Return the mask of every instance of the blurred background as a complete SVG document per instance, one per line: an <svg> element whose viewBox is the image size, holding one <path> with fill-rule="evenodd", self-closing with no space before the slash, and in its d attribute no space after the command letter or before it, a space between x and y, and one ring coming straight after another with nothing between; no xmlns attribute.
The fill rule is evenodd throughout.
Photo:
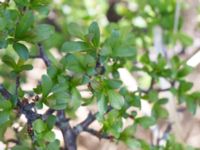
<svg viewBox="0 0 200 150"><path fill-rule="evenodd" d="M200 72L200 7L200 0L73 0L53 0L48 8L41 9L38 20L45 22L54 26L57 32L47 41L44 44L50 58L55 61L61 57L58 52L62 44L67 40L74 39L70 35L70 31L72 28L71 23L74 22L79 25L85 31L92 21L96 21L100 27L102 37L107 37L113 28L119 29L124 33L128 32L131 29L133 37L138 53L141 54L148 50L152 60L155 60L160 52L169 61L172 56L177 55L182 59L187 61L187 64L194 68L193 72L184 80L192 81L194 85L193 90L200 90L200 82L199 78ZM169 116L167 120L160 120L157 125L156 125L150 129L139 128L136 135L139 138L145 139L148 143L155 142L160 135L172 133L178 142L200 148L200 110L198 107L197 112L194 116L188 111L184 105L178 105L175 98L167 92L163 94L170 99L166 107L169 112ZM122 143L114 143L111 141L101 140L84 132L78 139L78 150L127 150L128 148ZM133 91L137 89L137 85L146 88L149 86L150 78L147 74L130 72L126 68L122 68L119 70L122 81L129 89ZM37 84L46 70L45 64L41 60L37 59L33 61L34 69L26 73L27 77L27 81L22 85L22 89L32 90ZM82 121L87 115L89 111L96 112L96 105L89 107L80 107L77 112L77 119L71 123L74 124ZM151 105L144 102L142 106L141 114L148 115L151 111ZM90 96L90 93L82 87L79 87L82 96L85 97ZM95 122L90 126L98 130L101 126L99 123ZM9 138L13 136L12 130L8 130L5 137ZM62 139L61 133L55 129L57 138ZM162 87L167 87L166 83L164 80L160 83ZM35 47L31 47L33 54L37 52ZM7 71L3 68L5 70L1 76L5 76ZM5 146L1 143L2 150ZM1 77L0 81L4 81ZM129 124L129 121L124 124Z"/></svg>

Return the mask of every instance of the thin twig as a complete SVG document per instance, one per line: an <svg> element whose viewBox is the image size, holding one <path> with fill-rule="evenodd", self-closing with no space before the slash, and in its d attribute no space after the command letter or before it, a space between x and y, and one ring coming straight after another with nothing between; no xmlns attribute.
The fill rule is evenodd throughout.
<svg viewBox="0 0 200 150"><path fill-rule="evenodd" d="M39 50L39 54L40 58L44 61L45 64L48 68L51 64L51 63L47 56L46 56L44 48L42 44L40 43L38 43Z"/></svg>
<svg viewBox="0 0 200 150"><path fill-rule="evenodd" d="M16 85L15 94L18 98L18 89L20 85L20 77L21 76L17 75L16 80Z"/></svg>
<svg viewBox="0 0 200 150"><path fill-rule="evenodd" d="M154 90L158 92L165 92L170 90L172 88L159 89L161 88L157 89L153 89ZM139 89L139 92L145 93L145 94L149 92L150 90L149 89L147 90ZM151 89L151 90L152 90L152 89Z"/></svg>
<svg viewBox="0 0 200 150"><path fill-rule="evenodd" d="M12 96L4 87L1 83L0 85L0 92L3 97L7 100L11 98Z"/></svg>
<svg viewBox="0 0 200 150"><path fill-rule="evenodd" d="M76 133L78 134L88 128L88 126L96 120L96 115L99 113L97 112L93 114L90 112L89 113L85 120L80 123L73 128ZM113 108L110 106L109 105L107 112L106 113L110 112Z"/></svg>
<svg viewBox="0 0 200 150"><path fill-rule="evenodd" d="M97 131L93 129L90 128L86 128L84 131L89 133L99 138L99 139L103 139L101 138L106 139L111 139L114 137L106 134L102 134L101 131Z"/></svg>
<svg viewBox="0 0 200 150"><path fill-rule="evenodd" d="M8 144L9 143L14 143L18 145L21 143L17 140L15 139L9 139L4 142Z"/></svg>

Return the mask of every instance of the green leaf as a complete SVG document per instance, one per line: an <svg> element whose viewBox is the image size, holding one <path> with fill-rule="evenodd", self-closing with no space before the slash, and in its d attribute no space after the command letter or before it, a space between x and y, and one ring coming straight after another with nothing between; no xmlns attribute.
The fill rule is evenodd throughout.
<svg viewBox="0 0 200 150"><path fill-rule="evenodd" d="M192 88L193 84L193 83L182 80L181 80L179 85L178 90L179 95L182 95L183 93L183 95Z"/></svg>
<svg viewBox="0 0 200 150"><path fill-rule="evenodd" d="M17 145L13 147L12 150L30 150L30 147L29 147L22 145Z"/></svg>
<svg viewBox="0 0 200 150"><path fill-rule="evenodd" d="M55 141L48 144L47 146L47 150L60 150L60 144L58 140L55 140Z"/></svg>
<svg viewBox="0 0 200 150"><path fill-rule="evenodd" d="M117 89L121 87L122 83L122 81L121 80L111 79L108 79L104 80L104 81L107 87L108 86L109 88L116 89Z"/></svg>
<svg viewBox="0 0 200 150"><path fill-rule="evenodd" d="M141 108L141 103L140 96L134 95L133 95L131 99L131 104L136 107Z"/></svg>
<svg viewBox="0 0 200 150"><path fill-rule="evenodd" d="M125 142L128 146L129 148L133 150L140 149L141 147L141 145L139 141L135 139L129 138L125 140Z"/></svg>
<svg viewBox="0 0 200 150"><path fill-rule="evenodd" d="M131 126L127 126L123 131L120 136L120 140L121 138L123 140L128 138L132 136L136 131L136 126L134 125L129 125Z"/></svg>
<svg viewBox="0 0 200 150"><path fill-rule="evenodd" d="M38 119L33 122L33 127L34 131L37 131L35 132L40 133L46 130L47 126L41 119Z"/></svg>
<svg viewBox="0 0 200 150"><path fill-rule="evenodd" d="M71 108L72 106L75 111L81 104L81 99L82 99L80 94L78 90L75 88L74 87L71 91L71 95L70 104L69 104Z"/></svg>
<svg viewBox="0 0 200 150"><path fill-rule="evenodd" d="M66 108L67 106L67 101L68 103L70 98L68 94L62 91L61 92L57 92L52 94L52 95L48 97L47 104L50 108L57 110L61 110Z"/></svg>
<svg viewBox="0 0 200 150"><path fill-rule="evenodd" d="M28 5L30 3L26 0L14 0L16 4L20 6L20 7L24 7Z"/></svg>
<svg viewBox="0 0 200 150"><path fill-rule="evenodd" d="M33 68L33 66L29 64L24 65L20 66L20 71L32 70Z"/></svg>
<svg viewBox="0 0 200 150"><path fill-rule="evenodd" d="M168 116L169 115L167 110L163 107L161 107L161 106L157 104L158 105L154 105L152 109L152 115L156 118L161 118L166 119Z"/></svg>
<svg viewBox="0 0 200 150"><path fill-rule="evenodd" d="M50 115L50 117L49 115L46 121L47 124L49 129L52 129L56 122L56 117L54 115Z"/></svg>
<svg viewBox="0 0 200 150"><path fill-rule="evenodd" d="M113 48L113 53L112 53L114 57L131 57L136 56L136 50L133 46L129 45L123 45L119 46L115 48Z"/></svg>
<svg viewBox="0 0 200 150"><path fill-rule="evenodd" d="M42 78L42 91L43 97L46 97L50 92L52 88L53 84L53 83L50 77L46 75L43 75Z"/></svg>
<svg viewBox="0 0 200 150"><path fill-rule="evenodd" d="M3 62L7 65L13 68L16 68L17 66L13 58L7 55L4 55L2 59Z"/></svg>
<svg viewBox="0 0 200 150"><path fill-rule="evenodd" d="M6 20L4 18L0 17L0 31L3 31L6 26Z"/></svg>
<svg viewBox="0 0 200 150"><path fill-rule="evenodd" d="M68 26L68 31L70 35L81 38L81 40L84 36L83 30L82 29L80 25L76 23L70 23Z"/></svg>
<svg viewBox="0 0 200 150"><path fill-rule="evenodd" d="M11 109L12 107L12 105L10 101L0 101L0 109L7 110Z"/></svg>
<svg viewBox="0 0 200 150"><path fill-rule="evenodd" d="M109 90L108 93L109 100L111 104L112 107L116 109L121 109L123 107L124 103L124 97L115 91L113 90Z"/></svg>
<svg viewBox="0 0 200 150"><path fill-rule="evenodd" d="M100 98L98 99L97 103L98 109L98 111L102 116L105 112L106 114L107 108L107 103L105 99L105 96L102 94Z"/></svg>
<svg viewBox="0 0 200 150"><path fill-rule="evenodd" d="M154 90L150 90L152 91L149 91L147 95L147 99L151 102L154 102L158 100L158 92Z"/></svg>
<svg viewBox="0 0 200 150"><path fill-rule="evenodd" d="M100 32L98 24L95 22L94 22L90 25L89 29L89 33L92 34L92 42L95 47L98 47L100 42Z"/></svg>
<svg viewBox="0 0 200 150"><path fill-rule="evenodd" d="M103 56L108 56L112 54L112 48L110 46L106 45L105 45L101 48L100 53L100 55Z"/></svg>
<svg viewBox="0 0 200 150"><path fill-rule="evenodd" d="M45 141L52 142L55 140L55 136L54 132L50 131L49 131L45 133L44 136Z"/></svg>
<svg viewBox="0 0 200 150"><path fill-rule="evenodd" d="M143 128L148 128L156 123L156 122L155 118L146 116L142 117L140 117L135 119L136 122L140 124Z"/></svg>
<svg viewBox="0 0 200 150"><path fill-rule="evenodd" d="M196 101L190 97L188 96L187 95L186 101L187 107L190 112L194 115L196 113L197 105Z"/></svg>
<svg viewBox="0 0 200 150"><path fill-rule="evenodd" d="M65 66L67 66L65 67L71 71L75 72L76 73L83 73L84 72L84 68L80 65L79 60L75 55L69 54L65 56L61 61L61 63Z"/></svg>
<svg viewBox="0 0 200 150"><path fill-rule="evenodd" d="M186 65L178 71L177 76L179 78L185 77L187 75L192 71L192 67L191 67L187 65Z"/></svg>
<svg viewBox="0 0 200 150"><path fill-rule="evenodd" d="M61 61L61 63L65 66L67 67L65 68L76 73L82 74L83 73L87 72L89 74L95 73L95 67L96 63L95 59L91 55L85 54L86 55L82 54L67 54Z"/></svg>
<svg viewBox="0 0 200 150"><path fill-rule="evenodd" d="M36 42L41 42L48 39L54 34L55 30L53 26L46 24L39 24L39 26L38 24L34 30L36 31L34 31L36 36L34 40Z"/></svg>
<svg viewBox="0 0 200 150"><path fill-rule="evenodd" d="M15 43L14 42L13 47L21 59L26 60L29 58L29 52L27 48L24 44L19 43Z"/></svg>
<svg viewBox="0 0 200 150"><path fill-rule="evenodd" d="M17 25L15 34L16 38L20 38L24 37L25 34L33 24L34 20L34 17L32 12L30 11L26 11L25 13L20 20L18 25Z"/></svg>
<svg viewBox="0 0 200 150"><path fill-rule="evenodd" d="M149 53L148 52L144 53L141 57L140 60L143 64L150 65L151 63L149 56Z"/></svg>
<svg viewBox="0 0 200 150"><path fill-rule="evenodd" d="M184 46L189 46L193 43L193 39L189 36L184 33L178 32L180 33L177 33L176 37L177 35L177 37Z"/></svg>
<svg viewBox="0 0 200 150"><path fill-rule="evenodd" d="M10 120L10 112L8 111L0 111L0 126L4 124L5 123Z"/></svg>
<svg viewBox="0 0 200 150"><path fill-rule="evenodd" d="M74 52L85 51L89 49L90 49L90 48L87 43L79 41L73 41L69 42L65 42L62 47L61 50L65 52Z"/></svg>

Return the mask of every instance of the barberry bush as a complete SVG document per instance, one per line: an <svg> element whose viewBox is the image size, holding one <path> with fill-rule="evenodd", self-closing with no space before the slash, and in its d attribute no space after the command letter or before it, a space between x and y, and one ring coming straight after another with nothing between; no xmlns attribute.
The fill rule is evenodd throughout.
<svg viewBox="0 0 200 150"><path fill-rule="evenodd" d="M115 142L121 141L131 149L154 150L158 149L169 150L180 150L187 149L187 146L176 142L172 135L167 136L165 145L153 144L149 143L143 139L138 138L135 134L138 126L148 129L152 126L156 124L159 119L167 119L168 115L168 111L164 106L168 101L168 97L162 97L160 93L167 92L173 95L176 99L178 104L186 104L189 111L194 114L199 103L200 96L200 92L191 92L192 84L184 79L193 70L187 64L176 55L169 58L163 53L158 54L155 60L150 57L151 49L153 44L152 29L158 24L164 31L164 44L172 47L178 40L185 47L189 46L192 42L191 38L181 32L181 20L175 34L173 31L174 24L173 20L176 6L176 0L164 1L159 0L157 1L137 0L133 1L138 5L139 9L135 12L131 9L127 8L123 5L116 5L116 12L112 12L111 7L116 3L109 1L103 2L99 0L95 1L100 4L102 14L88 15L83 1L64 1L59 3L49 0L7 0L0 2L0 80L0 139L4 144L8 146L10 142L15 144L11 149L16 150L36 149L41 150L55 150L61 148L71 150L77 150L77 137L83 132L87 132L101 139L105 139ZM37 85L31 90L24 89L21 85L28 82L26 73L34 69L33 62L42 60L45 65L46 74L43 74ZM119 68L125 68L132 73L144 76L145 82L138 82L137 89L131 92L120 78ZM95 106L97 106L96 113L90 112L87 117L82 119L83 121L72 126L71 121L75 119L77 110L81 107ZM151 115L142 115L138 113L142 108L142 99L152 105ZM92 95L85 98L80 93L78 86L84 86ZM11 127L15 135L13 139L5 139L5 133ZM107 14L108 21L106 25L102 23L101 17L106 15L105 11L110 3L110 10ZM96 120L101 124L102 128L97 131L89 126ZM59 129L63 135L63 139L56 139L53 129L55 128ZM20 117L23 115L26 119L25 123L19 125L21 130L17 127L13 127L13 124L20 123ZM166 88L160 87L160 79L164 79L170 85ZM117 13L119 14L113 21L109 13ZM56 50L60 57L58 58L51 53L51 49ZM125 126L126 120L131 120L131 125ZM45 112L41 113L44 107L48 109ZM62 147L60 141L65 141Z"/></svg>

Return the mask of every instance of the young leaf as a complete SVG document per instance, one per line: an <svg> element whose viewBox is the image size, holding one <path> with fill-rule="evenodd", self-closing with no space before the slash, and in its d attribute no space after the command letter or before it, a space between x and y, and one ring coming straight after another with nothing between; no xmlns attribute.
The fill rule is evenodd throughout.
<svg viewBox="0 0 200 150"><path fill-rule="evenodd" d="M122 81L121 80L111 79L107 80L109 79L105 80L104 79L105 84L109 87L113 89L117 89L120 88L121 84L122 86Z"/></svg>
<svg viewBox="0 0 200 150"><path fill-rule="evenodd" d="M0 126L8 121L9 121L10 118L9 111L0 111Z"/></svg>
<svg viewBox="0 0 200 150"><path fill-rule="evenodd" d="M133 150L140 149L141 147L141 145L139 141L135 139L129 138L128 137L125 141L125 142L128 146L129 148Z"/></svg>
<svg viewBox="0 0 200 150"><path fill-rule="evenodd" d="M68 94L62 91L61 92L57 92L52 94L52 95L48 97L47 104L50 108L52 108L56 110L61 110L66 108L67 106L67 102L68 102L70 98Z"/></svg>
<svg viewBox="0 0 200 150"><path fill-rule="evenodd" d="M49 93L51 90L53 85L52 81L50 77L46 75L43 75L42 78L42 93L45 98Z"/></svg>
<svg viewBox="0 0 200 150"><path fill-rule="evenodd" d="M124 45L121 45L121 46L113 48L113 56L118 57L131 57L136 56L136 50L133 46L129 45L128 46Z"/></svg>
<svg viewBox="0 0 200 150"><path fill-rule="evenodd" d="M98 108L98 112L102 115L107 111L107 104L105 98L106 97L102 94L100 98L98 100L97 104Z"/></svg>
<svg viewBox="0 0 200 150"><path fill-rule="evenodd" d="M56 117L54 115L50 115L50 117L49 115L46 121L47 124L49 129L52 129L56 122Z"/></svg>
<svg viewBox="0 0 200 150"><path fill-rule="evenodd" d="M122 96L118 93L113 90L109 90L108 93L109 100L111 104L112 107L116 109L121 109L123 107L124 103L124 97Z"/></svg>
<svg viewBox="0 0 200 150"><path fill-rule="evenodd" d="M31 70L33 69L33 66L29 64L25 64L25 65L20 66L20 71Z"/></svg>
<svg viewBox="0 0 200 150"><path fill-rule="evenodd" d="M69 42L65 42L62 47L61 50L65 52L69 52L73 53L74 52L85 51L91 48L87 45L87 43L79 41L71 41Z"/></svg>
<svg viewBox="0 0 200 150"><path fill-rule="evenodd" d="M33 30L35 30L35 34L36 36L34 40L36 42L40 42L48 39L54 34L55 30L53 26L46 24L40 24L38 25L37 25L35 29Z"/></svg>
<svg viewBox="0 0 200 150"><path fill-rule="evenodd" d="M19 24L17 25L15 34L16 38L20 38L24 36L24 35L29 29L32 25L34 21L34 17L32 12L30 11L26 11L28 12L24 12L26 13L24 14L19 22Z"/></svg>
<svg viewBox="0 0 200 150"><path fill-rule="evenodd" d="M184 67L182 68L178 71L177 76L179 78L185 77L187 75L192 71L192 67L188 66L189 65L184 65L186 66L182 66Z"/></svg>
<svg viewBox="0 0 200 150"><path fill-rule="evenodd" d="M38 133L40 133L46 130L47 126L41 119L37 119L37 120L33 122L33 129Z"/></svg>
<svg viewBox="0 0 200 150"><path fill-rule="evenodd" d="M136 122L140 124L143 128L147 128L155 124L156 120L154 119L156 118L145 116L143 117L142 117L135 119Z"/></svg>
<svg viewBox="0 0 200 150"><path fill-rule="evenodd" d="M15 43L14 42L13 47L21 59L26 60L29 58L29 53L27 47L23 44L19 43Z"/></svg>
<svg viewBox="0 0 200 150"><path fill-rule="evenodd" d="M11 109L12 107L12 105L10 101L0 101L0 109L7 110Z"/></svg>
<svg viewBox="0 0 200 150"><path fill-rule="evenodd" d="M84 34L80 25L76 23L70 23L68 26L68 31L70 34L70 35L81 38L82 39L84 35Z"/></svg>
<svg viewBox="0 0 200 150"><path fill-rule="evenodd" d="M54 132L50 131L46 132L44 135L44 139L49 142L53 142L55 140L55 136Z"/></svg>
<svg viewBox="0 0 200 150"><path fill-rule="evenodd" d="M16 68L17 66L13 58L7 55L4 55L2 59L3 62L7 65L13 68Z"/></svg>
<svg viewBox="0 0 200 150"><path fill-rule="evenodd" d="M76 88L73 88L71 92L71 94L72 94L70 103L72 107L76 110L81 104L81 96L79 92Z"/></svg>
<svg viewBox="0 0 200 150"><path fill-rule="evenodd" d="M100 38L100 32L98 24L95 22L94 22L90 25L89 29L89 33L92 34L92 42L95 47L98 47L99 46Z"/></svg>
<svg viewBox="0 0 200 150"><path fill-rule="evenodd" d="M50 142L47 146L47 149L50 150L60 150L60 146L59 148L60 145L59 140L55 140L54 142Z"/></svg>

